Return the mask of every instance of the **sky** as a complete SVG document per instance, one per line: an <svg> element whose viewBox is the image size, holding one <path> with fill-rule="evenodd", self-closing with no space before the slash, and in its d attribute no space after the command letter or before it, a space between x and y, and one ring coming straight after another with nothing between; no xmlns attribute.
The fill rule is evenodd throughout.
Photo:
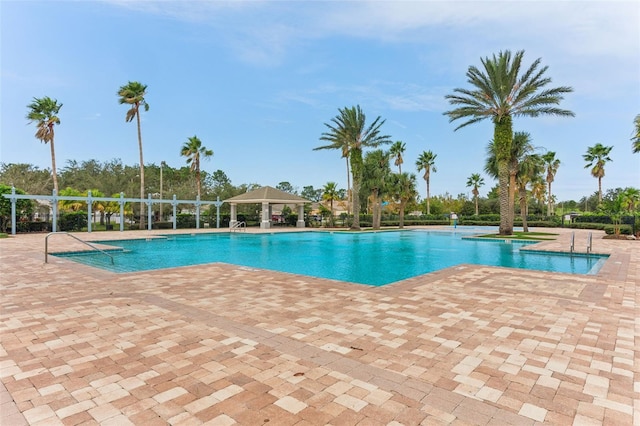
<svg viewBox="0 0 640 426"><path fill-rule="evenodd" d="M503 51L525 51L523 65L528 68L538 57L552 81L549 87L572 86L559 107L575 112L574 118L546 116L514 119L514 131L528 131L535 146L555 152L561 163L551 190L559 201L576 200L597 192L597 180L591 176L582 155L596 143L613 146L602 188L640 187L640 154L632 154L631 141L634 117L640 113L640 1L554 1L150 1L104 0L66 1L0 0L0 162L29 163L42 169L51 167L50 149L34 137L35 125L26 121L27 107L34 97L48 96L63 104L55 136L57 167L62 170L69 161L121 159L127 166L140 164L135 123L125 122L126 106L118 103L117 89L133 80L147 85L148 112L141 113L145 165L165 162L174 169L187 165L179 150L189 137L196 135L215 155L201 166L208 172L223 170L235 185L253 183L274 186L285 180L301 190L305 185L320 188L331 181L346 189L346 164L339 151L313 149L324 144L319 138L340 108L360 105L369 123L379 116L385 120L381 132L407 144L402 171L416 173L420 196L425 197L425 183L414 164L421 152L431 149L437 156L430 182L432 195L471 193L465 182L472 173L480 173L486 181L480 192L483 197L497 183L483 172L486 146L494 135L490 120L456 130L444 112L453 108L444 97L456 88L472 88L465 77L469 66L481 67L481 60Z"/></svg>

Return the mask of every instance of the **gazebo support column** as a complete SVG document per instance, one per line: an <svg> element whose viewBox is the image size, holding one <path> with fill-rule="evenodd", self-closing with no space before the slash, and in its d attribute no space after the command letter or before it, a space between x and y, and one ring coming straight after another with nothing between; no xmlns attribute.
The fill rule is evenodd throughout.
<svg viewBox="0 0 640 426"><path fill-rule="evenodd" d="M270 227L270 206L269 202L262 202L262 220L260 226L261 229L269 229Z"/></svg>
<svg viewBox="0 0 640 426"><path fill-rule="evenodd" d="M232 228L237 224L237 204L235 203L230 203L230 218L229 227Z"/></svg>
<svg viewBox="0 0 640 426"><path fill-rule="evenodd" d="M297 228L303 228L305 227L304 214L304 204L298 204L298 219L296 225Z"/></svg>

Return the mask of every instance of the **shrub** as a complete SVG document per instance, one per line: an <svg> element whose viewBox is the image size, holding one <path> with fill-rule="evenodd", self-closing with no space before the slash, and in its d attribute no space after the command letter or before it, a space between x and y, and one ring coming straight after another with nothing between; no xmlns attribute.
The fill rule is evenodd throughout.
<svg viewBox="0 0 640 426"><path fill-rule="evenodd" d="M87 226L87 212L81 211L75 212L65 212L60 214L59 221L60 230L69 232L74 231L80 231Z"/></svg>
<svg viewBox="0 0 640 426"><path fill-rule="evenodd" d="M566 226L564 227L575 229L586 229L603 230L606 224L600 223L569 223L564 225Z"/></svg>
<svg viewBox="0 0 640 426"><path fill-rule="evenodd" d="M622 224L620 225L619 226L620 234L625 235L630 235L632 234L632 230L630 225ZM615 233L615 229L614 225L604 225L604 230L607 235L612 235Z"/></svg>
<svg viewBox="0 0 640 426"><path fill-rule="evenodd" d="M27 222L17 222L16 229L16 233L42 232L46 232L50 230L51 225L49 222L37 221L29 221Z"/></svg>
<svg viewBox="0 0 640 426"><path fill-rule="evenodd" d="M161 222L156 222L152 224L152 228L155 229L172 229L173 227L173 222L169 221L163 221ZM194 222L194 227L195 225L195 220Z"/></svg>
<svg viewBox="0 0 640 426"><path fill-rule="evenodd" d="M189 214L178 214L176 217L176 229L196 229L196 222L195 215ZM204 228L204 222L202 216L200 219L200 228Z"/></svg>
<svg viewBox="0 0 640 426"><path fill-rule="evenodd" d="M595 214L587 214L583 215L574 217L574 223L595 223L608 224L612 224L611 217L607 215Z"/></svg>
<svg viewBox="0 0 640 426"><path fill-rule="evenodd" d="M11 226L11 200L1 195L3 194L11 194L11 187L0 183L0 232L6 232ZM18 221L22 218L27 218L31 216L34 210L34 206L35 204L33 200L19 199L16 202L16 221ZM24 195L26 193L20 189L16 189L16 194ZM16 222L16 232L19 225L20 222Z"/></svg>

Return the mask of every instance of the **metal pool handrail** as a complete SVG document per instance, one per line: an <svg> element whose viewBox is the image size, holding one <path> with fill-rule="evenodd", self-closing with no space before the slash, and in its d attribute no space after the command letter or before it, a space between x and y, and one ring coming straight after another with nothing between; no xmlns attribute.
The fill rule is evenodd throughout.
<svg viewBox="0 0 640 426"><path fill-rule="evenodd" d="M53 235L58 234L65 234L86 245L97 251L98 251L108 256L111 260L111 264L114 265L114 259L112 255L97 247L86 241L82 240L74 235L64 231L58 231L56 232L52 232L46 235L45 240L45 263L48 263L48 238Z"/></svg>
<svg viewBox="0 0 640 426"><path fill-rule="evenodd" d="M246 232L246 222L242 221L234 224L230 229L230 231L241 230L244 232Z"/></svg>
<svg viewBox="0 0 640 426"><path fill-rule="evenodd" d="M573 253L574 251L575 233L576 232L572 232L571 236L570 245L570 252Z"/></svg>

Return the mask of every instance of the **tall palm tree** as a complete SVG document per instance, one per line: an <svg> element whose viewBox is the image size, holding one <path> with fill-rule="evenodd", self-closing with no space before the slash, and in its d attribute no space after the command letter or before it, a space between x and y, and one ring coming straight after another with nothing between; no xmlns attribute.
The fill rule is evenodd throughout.
<svg viewBox="0 0 640 426"><path fill-rule="evenodd" d="M423 178L426 183L426 191L427 211L427 215L431 214L430 213L430 176L431 172L438 172L434 165L437 154L435 154L431 150L427 151L423 151L418 158L416 162L416 167L419 172L424 170Z"/></svg>
<svg viewBox="0 0 640 426"><path fill-rule="evenodd" d="M509 177L508 182L508 199L509 205L508 210L509 220L512 225L515 215L514 211L515 203L515 195L518 190L516 180L520 162L528 155L533 153L535 149L531 142L530 134L524 132L515 132L512 140L509 157L507 158L508 172ZM487 155L485 167L485 172L495 178L499 178L498 151L497 145L495 139L488 144L486 151Z"/></svg>
<svg viewBox="0 0 640 426"><path fill-rule="evenodd" d="M544 172L544 165L541 158L538 154L527 154L519 160L518 171L516 177L516 184L519 194L520 209L524 232L529 232L527 220L528 208L528 199L527 186L531 183Z"/></svg>
<svg viewBox="0 0 640 426"><path fill-rule="evenodd" d="M612 161L609 154L614 146L605 146L598 142L597 144L587 149L587 153L582 156L587 163L586 168L591 168L591 175L598 179L598 202L602 203L602 189L601 180L605 175L605 171L604 167L607 162Z"/></svg>
<svg viewBox="0 0 640 426"><path fill-rule="evenodd" d="M330 137L325 137L325 134L323 134L320 139L326 141L330 142L330 144L314 148L314 150L331 149L339 149L341 152L341 157L345 158L346 164L347 186L347 215L351 214L350 213L351 203L351 176L349 159L350 153L350 146L349 142L347 138L341 137ZM330 126L325 123L325 126Z"/></svg>
<svg viewBox="0 0 640 426"><path fill-rule="evenodd" d="M126 122L130 122L136 119L140 161L140 200L144 199L144 171L143 148L141 132L140 115L140 106L143 106L145 111L149 111L149 105L145 99L147 86L137 81L133 82L129 81L128 84L121 86L118 91L119 103L130 105L130 109L126 112ZM144 229L144 204L141 200L140 207L140 229Z"/></svg>
<svg viewBox="0 0 640 426"><path fill-rule="evenodd" d="M472 193L474 197L475 205L475 213L476 217L479 214L478 205L479 187L484 185L484 178L478 173L473 173L468 179L466 185L468 187L472 187Z"/></svg>
<svg viewBox="0 0 640 426"><path fill-rule="evenodd" d="M546 194L546 182L541 178L543 177L539 176L534 178L531 184L531 195L535 198L538 205L540 205L544 202ZM553 204L555 201L556 196L552 196L548 198L550 198Z"/></svg>
<svg viewBox="0 0 640 426"><path fill-rule="evenodd" d="M324 123L328 130L321 135L320 140L326 141L331 144L315 149L342 149L343 155L348 149L351 168L352 186L352 209L354 218L351 229L360 230L359 220L360 206L359 192L362 180L363 162L363 147L376 147L382 144L390 143L390 136L380 134L380 129L385 121L379 116L368 126L366 126L366 117L359 105L349 108L339 109L339 114L331 120L331 123Z"/></svg>
<svg viewBox="0 0 640 426"><path fill-rule="evenodd" d="M391 190L393 198L399 203L399 228L403 230L404 224L404 217L406 205L417 197L418 193L416 189L416 177L414 174L402 173L392 176Z"/></svg>
<svg viewBox="0 0 640 426"><path fill-rule="evenodd" d="M541 157L543 161L546 168L546 181L548 185L548 199L547 216L551 216L552 212L552 196L551 185L554 180L556 174L561 163L559 159L555 158L556 153L552 151L548 151Z"/></svg>
<svg viewBox="0 0 640 426"><path fill-rule="evenodd" d="M188 138L181 149L180 154L182 156L187 157L186 164L191 166L191 171L195 171L196 176L197 196L199 200L201 193L201 176L200 169L201 159L207 159L214 155L213 150L210 150L203 146L201 140L195 135L192 137Z"/></svg>
<svg viewBox="0 0 640 426"><path fill-rule="evenodd" d="M37 122L37 130L35 134L36 138L46 144L49 143L51 152L52 170L53 183L55 192L58 193L58 187L54 141L54 126L61 123L58 114L62 104L58 104L56 100L48 97L38 98L34 97L32 101L27 107L29 110L26 117L30 123Z"/></svg>
<svg viewBox="0 0 640 426"><path fill-rule="evenodd" d="M640 114L637 114L634 120L634 127L635 127L632 139L632 149L633 153L640 153Z"/></svg>
<svg viewBox="0 0 640 426"><path fill-rule="evenodd" d="M324 186L322 190L322 200L330 202L330 212L331 210L330 226L333 227L334 225L334 201L339 200L338 192L337 183L333 182L327 182Z"/></svg>
<svg viewBox="0 0 640 426"><path fill-rule="evenodd" d="M389 154L380 149L366 153L364 160L362 190L370 193L373 207L372 224L374 229L380 229L381 223L382 197L385 193L389 183L389 178L391 171L389 164Z"/></svg>
<svg viewBox="0 0 640 426"><path fill-rule="evenodd" d="M397 141L391 145L389 152L390 156L394 159L394 165L398 166L399 170L399 173L402 173L401 168L402 163L403 165L403 155L406 149L406 144L401 141Z"/></svg>
<svg viewBox="0 0 640 426"><path fill-rule="evenodd" d="M455 94L444 96L456 108L443 114L449 115L449 122L461 119L466 119L455 130L489 118L493 121L497 156L500 204L500 223L499 234L510 236L513 232L513 219L509 193L509 175L508 160L510 156L513 133L513 118L521 116L535 117L542 115L574 116L573 112L555 107L563 99L563 95L574 90L570 87L544 88L551 82L550 78L544 76L548 66L541 67L539 58L521 74L522 58L525 51L518 51L513 55L507 50L496 55L481 59L483 71L474 66L470 66L466 74L472 89L454 88Z"/></svg>

